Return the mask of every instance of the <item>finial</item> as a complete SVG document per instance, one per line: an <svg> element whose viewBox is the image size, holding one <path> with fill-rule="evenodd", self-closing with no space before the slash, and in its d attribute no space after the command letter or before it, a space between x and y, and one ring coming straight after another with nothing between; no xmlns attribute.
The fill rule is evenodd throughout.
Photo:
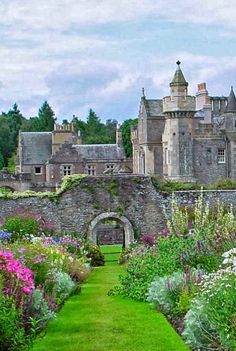
<svg viewBox="0 0 236 351"><path fill-rule="evenodd" d="M175 63L179 66L180 66L181 62L179 60Z"/></svg>
<svg viewBox="0 0 236 351"><path fill-rule="evenodd" d="M142 88L142 97L145 98L145 90L146 89Z"/></svg>

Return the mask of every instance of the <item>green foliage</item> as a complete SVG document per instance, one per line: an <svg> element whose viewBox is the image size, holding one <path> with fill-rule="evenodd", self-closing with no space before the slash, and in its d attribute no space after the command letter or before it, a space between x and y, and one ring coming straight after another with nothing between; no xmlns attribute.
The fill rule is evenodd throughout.
<svg viewBox="0 0 236 351"><path fill-rule="evenodd" d="M4 166L4 158L2 153L0 150L0 171Z"/></svg>
<svg viewBox="0 0 236 351"><path fill-rule="evenodd" d="M151 303L155 307L167 314L177 315L181 314L186 313L189 308L191 299L192 299L196 291L195 284L202 272L198 272L194 270L186 273L179 271L177 271L168 276L160 277L158 276L151 284L148 293L147 297L147 301Z"/></svg>
<svg viewBox="0 0 236 351"><path fill-rule="evenodd" d="M40 226L37 220L33 218L29 217L19 216L9 216L5 221L3 227L6 230L11 233L13 233L13 235L10 240L14 240L22 238L24 235L29 234L36 235L39 231Z"/></svg>
<svg viewBox="0 0 236 351"><path fill-rule="evenodd" d="M186 183L178 181L168 180L170 179L161 180L157 178L159 177L153 176L152 175L151 179L154 186L158 191L169 192L185 190L185 191L194 190L200 190L202 186L200 185L202 184L194 183L189 183L191 182Z"/></svg>
<svg viewBox="0 0 236 351"><path fill-rule="evenodd" d="M0 351L24 351L29 350L31 345L31 341L30 336L26 337L24 328L21 325L21 317L20 310L17 309L12 298L3 295L0 289L0 331L1 329L0 338Z"/></svg>
<svg viewBox="0 0 236 351"><path fill-rule="evenodd" d="M132 158L132 147L131 136L131 132L130 130L131 126L136 126L138 123L138 119L129 119L124 121L121 127L122 137L123 146L125 151L126 157L130 158L131 156Z"/></svg>
<svg viewBox="0 0 236 351"><path fill-rule="evenodd" d="M8 194L12 194L13 190L7 187L0 187L0 195L5 196L10 195Z"/></svg>
<svg viewBox="0 0 236 351"><path fill-rule="evenodd" d="M79 185L82 185L82 181L88 177L87 175L81 175L75 174L77 175L69 175L64 177L61 184L60 188L55 192L37 192L33 191L17 192L7 192L1 193L0 191L0 198L14 199L23 198L34 197L43 198L47 197L48 199L52 201L56 201L64 192L73 188Z"/></svg>
<svg viewBox="0 0 236 351"><path fill-rule="evenodd" d="M85 245L85 251L87 252L86 256L91 260L90 263L93 266L104 266L105 260L103 253L101 251L100 247L89 242Z"/></svg>
<svg viewBox="0 0 236 351"><path fill-rule="evenodd" d="M204 276L203 280L200 287L200 291L194 300L185 318L185 327L183 335L189 345L195 349L207 349L228 350L232 351L236 349L236 316L235 312L236 300L236 275L235 271L236 265L236 250L235 248L223 254L224 259L222 268L216 272Z"/></svg>
<svg viewBox="0 0 236 351"><path fill-rule="evenodd" d="M30 117L30 118L23 121L21 130L25 132L33 132L48 131L52 131L54 128L55 118L55 114L53 110L46 100L41 107L38 112L38 116L36 117Z"/></svg>
<svg viewBox="0 0 236 351"><path fill-rule="evenodd" d="M213 184L207 185L207 187L206 188L210 190L221 189L236 189L236 181L232 179L228 178L222 178L224 179L219 179L214 182Z"/></svg>
<svg viewBox="0 0 236 351"><path fill-rule="evenodd" d="M152 176L151 179L154 186L158 191L168 192L179 191L187 191L204 189L205 190L225 190L236 189L236 181L233 180L229 178L218 179L218 180L211 184L202 184L194 182L184 182L169 180L170 179L161 180L156 176Z"/></svg>
<svg viewBox="0 0 236 351"><path fill-rule="evenodd" d="M123 295L139 300L146 300L146 296L149 286L156 276L162 277L166 275L170 275L174 272L182 269L180 260L179 259L180 253L193 245L192 240L178 237L173 235L173 236L166 238L164 237L160 238L156 247L151 249L138 246L129 256L128 264L126 270L126 274L120 277L121 287L119 292Z"/></svg>
<svg viewBox="0 0 236 351"><path fill-rule="evenodd" d="M83 351L93 350L100 351L134 351L155 351L159 350L172 351L185 351L189 350L181 339L162 315L150 310L149 306L145 303L135 302L130 299L114 298L107 295L107 291L117 283L119 274L123 273L123 267L119 266L115 263L108 263L104 266L94 270L88 280L82 294L78 297L72 297L65 305L60 313L60 318L53 320L49 325L46 336L37 341L32 351L44 351L53 350L57 344L60 351L76 350Z"/></svg>
<svg viewBox="0 0 236 351"><path fill-rule="evenodd" d="M107 120L105 125L102 123L100 119L92 109L90 109L88 114L87 121L85 122L81 120L77 120L76 125L77 129L79 129L81 134L82 143L85 144L102 144L115 143L116 137L116 129L117 121L113 120Z"/></svg>
<svg viewBox="0 0 236 351"><path fill-rule="evenodd" d="M119 185L116 179L112 179L109 183L108 187L108 191L114 196L119 196Z"/></svg>
<svg viewBox="0 0 236 351"><path fill-rule="evenodd" d="M59 300L58 304L62 303L65 300L75 291L75 284L72 280L70 276L65 272L56 272L52 274L55 281L55 289L57 296L57 300Z"/></svg>
<svg viewBox="0 0 236 351"><path fill-rule="evenodd" d="M7 171L11 173L15 173L16 167L15 168L16 164L16 155L14 152L10 158L8 158L7 169Z"/></svg>
<svg viewBox="0 0 236 351"><path fill-rule="evenodd" d="M55 114L51 107L48 103L49 102L45 101L39 110L38 114L40 129L40 131L51 131L54 129L55 115Z"/></svg>

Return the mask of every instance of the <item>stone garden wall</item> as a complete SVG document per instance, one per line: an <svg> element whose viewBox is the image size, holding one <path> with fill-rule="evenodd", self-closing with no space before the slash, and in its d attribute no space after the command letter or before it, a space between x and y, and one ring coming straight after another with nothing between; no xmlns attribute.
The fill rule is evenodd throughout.
<svg viewBox="0 0 236 351"><path fill-rule="evenodd" d="M165 227L166 217L170 213L171 193L157 192L150 178L151 177L133 176L113 176L87 177L83 179L79 185L65 192L53 201L47 198L34 197L13 199L0 199L0 224L3 223L5 218L10 215L14 215L20 213L33 214L49 227L56 229L58 231L76 231L81 235L86 236L90 225L92 221L102 214L111 213L118 222L120 218L127 218L133 227L135 236L141 233L156 233ZM215 206L218 199L226 205L232 204L236 207L236 190L226 190L224 191L204 191L204 197L206 201L209 201L211 206ZM178 191L176 196L180 204L189 206L193 205L199 195L199 191Z"/></svg>

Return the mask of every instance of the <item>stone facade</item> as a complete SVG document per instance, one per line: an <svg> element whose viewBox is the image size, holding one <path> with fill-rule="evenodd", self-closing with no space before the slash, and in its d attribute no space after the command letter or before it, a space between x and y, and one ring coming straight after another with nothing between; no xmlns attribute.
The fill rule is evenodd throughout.
<svg viewBox="0 0 236 351"><path fill-rule="evenodd" d="M202 183L211 183L220 178L230 178L236 180L236 100L232 87L229 97L209 97L205 82L199 84L196 97L188 95L188 84L180 67L180 62L176 62L178 66L170 86L170 96L155 100L146 99L144 95L141 99L138 122L138 126L132 128L131 135L133 146L133 170L135 174L157 174L160 179L165 178L182 181L198 181Z"/></svg>
<svg viewBox="0 0 236 351"><path fill-rule="evenodd" d="M54 132L20 132L19 137L18 156L17 173L26 176L32 181L28 188L36 190L40 188L56 188L59 184L65 175L76 174L81 174L98 175L106 173L132 173L132 160L126 158L121 141L121 132L117 129L116 144L92 145L81 145L80 134L74 131L74 123L62 125L54 125Z"/></svg>
<svg viewBox="0 0 236 351"><path fill-rule="evenodd" d="M115 220L123 227L127 246L132 238L141 234L148 233L158 233L165 227L167 218L170 214L172 194L168 193L158 192L151 181L150 177L129 175L125 176L100 176L83 178L80 185L63 193L61 197L56 201L52 201L47 198L32 197L13 199L4 199L0 198L0 224L3 224L6 217L11 215L24 214L28 213L38 218L49 227L55 229L56 231L77 232L79 236L88 237L97 243L97 230L104 219ZM226 206L232 204L236 210L236 190L227 190L223 191L204 191L204 200L209 202L211 207L215 207L218 201L222 202ZM175 193L179 204L192 207L200 194L200 191L180 191Z"/></svg>

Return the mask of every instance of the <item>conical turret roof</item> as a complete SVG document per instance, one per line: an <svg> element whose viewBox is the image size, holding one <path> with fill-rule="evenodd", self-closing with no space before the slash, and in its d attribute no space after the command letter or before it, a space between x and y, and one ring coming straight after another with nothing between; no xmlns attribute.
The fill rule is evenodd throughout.
<svg viewBox="0 0 236 351"><path fill-rule="evenodd" d="M187 86L188 86L188 85L187 81L186 81L182 71L180 67L181 62L179 61L176 62L176 63L178 67L173 78L172 83L171 81L170 86L178 85Z"/></svg>
<svg viewBox="0 0 236 351"><path fill-rule="evenodd" d="M228 98L228 102L225 110L226 114L228 112L235 112L236 114L236 99L234 91L232 85L231 88L230 94Z"/></svg>

